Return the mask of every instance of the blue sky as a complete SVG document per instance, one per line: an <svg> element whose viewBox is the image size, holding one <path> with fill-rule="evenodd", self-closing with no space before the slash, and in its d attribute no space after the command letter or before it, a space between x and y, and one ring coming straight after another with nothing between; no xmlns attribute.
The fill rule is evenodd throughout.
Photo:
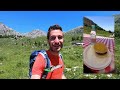
<svg viewBox="0 0 120 90"><path fill-rule="evenodd" d="M85 16L90 19L98 25L107 31L109 31L109 30L113 32L114 32L114 17L112 16Z"/></svg>
<svg viewBox="0 0 120 90"><path fill-rule="evenodd" d="M45 31L46 33L49 27L50 26L54 24L58 24L62 27L64 32L68 31L74 28L79 26L83 26L83 17L86 16L91 17L92 21L93 19L95 23L96 23L102 27L101 21L100 20L102 20L103 26L104 28L110 26L112 26L108 29L111 30L112 30L114 26L113 23L114 25L113 21L113 15L118 14L120 14L120 11L0 11L0 22L1 22L11 28L18 32L23 33L30 32L35 29L39 29ZM111 17L112 19L106 20L105 19L105 18L100 19L100 18L95 19L97 17L95 16L104 17L102 16L107 17ZM99 23L98 20L98 19L99 19ZM112 24L107 24L110 23ZM106 22L107 21L109 22Z"/></svg>

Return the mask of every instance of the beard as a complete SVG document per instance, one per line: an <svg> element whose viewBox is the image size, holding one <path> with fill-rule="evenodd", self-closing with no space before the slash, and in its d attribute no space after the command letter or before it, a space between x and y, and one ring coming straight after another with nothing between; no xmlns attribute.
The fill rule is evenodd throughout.
<svg viewBox="0 0 120 90"><path fill-rule="evenodd" d="M59 46L58 44L52 45L54 44L50 45L50 50L54 52L59 53L60 50L62 49L63 45L61 42Z"/></svg>

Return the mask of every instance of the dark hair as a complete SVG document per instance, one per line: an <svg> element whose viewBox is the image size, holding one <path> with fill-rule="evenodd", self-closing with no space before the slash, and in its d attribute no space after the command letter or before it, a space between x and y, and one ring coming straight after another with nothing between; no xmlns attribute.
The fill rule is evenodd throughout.
<svg viewBox="0 0 120 90"><path fill-rule="evenodd" d="M47 37L48 40L49 38L50 31L58 29L62 31L62 27L56 24L51 26L50 26L48 30Z"/></svg>

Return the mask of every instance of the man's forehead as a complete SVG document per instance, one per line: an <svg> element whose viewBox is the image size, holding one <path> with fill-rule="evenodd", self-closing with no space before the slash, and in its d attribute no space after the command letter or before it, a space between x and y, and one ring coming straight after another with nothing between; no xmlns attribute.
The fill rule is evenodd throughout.
<svg viewBox="0 0 120 90"><path fill-rule="evenodd" d="M50 33L50 35L55 35L56 36L63 35L63 32L60 30L52 30Z"/></svg>

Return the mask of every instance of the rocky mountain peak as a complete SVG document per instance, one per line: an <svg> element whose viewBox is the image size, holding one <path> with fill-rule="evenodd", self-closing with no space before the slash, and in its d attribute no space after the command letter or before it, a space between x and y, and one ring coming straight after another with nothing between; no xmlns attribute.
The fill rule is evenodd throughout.
<svg viewBox="0 0 120 90"><path fill-rule="evenodd" d="M39 29L34 29L36 30L32 30L32 31L28 33L27 32L25 36L29 37L34 38L42 36L46 36L46 33L43 31Z"/></svg>

